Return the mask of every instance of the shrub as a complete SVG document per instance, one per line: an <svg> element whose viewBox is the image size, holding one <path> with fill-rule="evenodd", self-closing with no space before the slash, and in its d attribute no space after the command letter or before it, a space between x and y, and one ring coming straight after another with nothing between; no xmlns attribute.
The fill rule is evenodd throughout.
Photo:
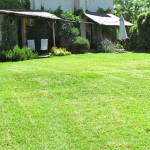
<svg viewBox="0 0 150 150"><path fill-rule="evenodd" d="M89 43L88 39L87 39L83 37L77 36L79 37L76 37L72 42L72 46L73 44L75 51L76 49L75 53L83 53L87 51L90 47L90 43Z"/></svg>
<svg viewBox="0 0 150 150"><path fill-rule="evenodd" d="M60 46L63 47L65 47L68 51L68 48L71 52L72 50L72 41L78 36L79 36L80 33L78 28L72 27L68 28L65 28L63 29L58 33L60 41Z"/></svg>
<svg viewBox="0 0 150 150"><path fill-rule="evenodd" d="M139 26L136 25L132 26L129 32L130 33L129 38L130 39L127 39L126 43L127 41L127 47L126 48L130 50L135 51L138 49L138 41L137 43L138 39L138 27Z"/></svg>
<svg viewBox="0 0 150 150"><path fill-rule="evenodd" d="M18 38L17 29L18 31L17 22L17 18L9 16L5 16L3 19L2 26L1 24L2 36L2 48L6 50L13 48L14 46L18 44Z"/></svg>
<svg viewBox="0 0 150 150"><path fill-rule="evenodd" d="M150 33L150 27L149 29L150 23L150 11L146 13L143 13L139 16L137 21L137 25L133 26L130 31L130 37L128 41L127 39L127 45L128 43L129 47L128 49L134 51L132 50L137 51L149 52L150 50L150 35L149 37Z"/></svg>
<svg viewBox="0 0 150 150"><path fill-rule="evenodd" d="M70 27L67 28L63 27L63 28L58 34L59 37L64 36L62 37L69 38L74 38L78 36L79 36L80 33L78 28L72 27L68 28Z"/></svg>
<svg viewBox="0 0 150 150"><path fill-rule="evenodd" d="M20 61L29 59L34 58L37 56L37 53L34 52L27 47L23 47L22 50L18 45L16 46L11 50L5 50L1 51L0 56L0 61Z"/></svg>
<svg viewBox="0 0 150 150"><path fill-rule="evenodd" d="M138 26L138 42L137 40L138 44L138 49L144 51L149 51L150 49L150 27L149 29L150 25L150 11L146 13L140 15L137 22Z"/></svg>
<svg viewBox="0 0 150 150"><path fill-rule="evenodd" d="M124 49L124 46L122 44L118 43L117 43L116 47L117 45L117 49Z"/></svg>
<svg viewBox="0 0 150 150"><path fill-rule="evenodd" d="M62 37L69 38L70 36L73 37L80 35L79 34L79 30L76 28L75 27L79 25L75 25L80 23L79 22L79 16L74 15L71 11L67 11L66 13L62 13L61 16L63 19L72 21L76 21L78 23L74 24L76 23L68 22L63 22L62 24L62 28L59 32L59 35L64 36Z"/></svg>
<svg viewBox="0 0 150 150"><path fill-rule="evenodd" d="M30 47L25 46L20 50L24 51L24 59L22 60L28 60L34 58L36 58L38 54L29 48Z"/></svg>
<svg viewBox="0 0 150 150"><path fill-rule="evenodd" d="M73 27L69 29L69 35L71 38L75 38L75 37L79 36L80 33L78 28Z"/></svg>
<svg viewBox="0 0 150 150"><path fill-rule="evenodd" d="M115 51L116 49L116 47L115 42L114 44L111 40L107 39L103 39L105 40L102 40L101 44L101 48L98 50L101 52L107 53L111 53Z"/></svg>
<svg viewBox="0 0 150 150"><path fill-rule="evenodd" d="M64 48L52 47L51 50L51 55L56 56L60 56L71 55L71 52L67 51L66 48Z"/></svg>

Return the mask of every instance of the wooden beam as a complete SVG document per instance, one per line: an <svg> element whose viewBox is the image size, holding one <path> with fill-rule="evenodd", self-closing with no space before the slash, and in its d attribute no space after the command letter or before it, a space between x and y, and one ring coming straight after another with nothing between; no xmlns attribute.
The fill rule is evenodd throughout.
<svg viewBox="0 0 150 150"><path fill-rule="evenodd" d="M22 46L25 46L26 44L26 29L25 18L21 18L21 27L22 41Z"/></svg>
<svg viewBox="0 0 150 150"><path fill-rule="evenodd" d="M52 29L53 29L53 25L50 23L52 22L48 22L48 24L51 28Z"/></svg>
<svg viewBox="0 0 150 150"><path fill-rule="evenodd" d="M56 46L55 35L55 25L53 24L55 24L54 20L52 25L53 27L53 46Z"/></svg>
<svg viewBox="0 0 150 150"><path fill-rule="evenodd" d="M51 28L53 32L53 46L56 46L56 42L55 37L56 39L55 34L55 24L54 20L51 24L51 22L48 22L48 23Z"/></svg>

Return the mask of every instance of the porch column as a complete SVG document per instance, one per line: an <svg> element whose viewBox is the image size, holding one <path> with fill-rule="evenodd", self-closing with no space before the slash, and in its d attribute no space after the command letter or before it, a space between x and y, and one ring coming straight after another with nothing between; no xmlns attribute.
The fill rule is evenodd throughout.
<svg viewBox="0 0 150 150"><path fill-rule="evenodd" d="M22 46L25 46L26 44L26 27L25 18L22 18L21 21L21 27L22 41Z"/></svg>
<svg viewBox="0 0 150 150"><path fill-rule="evenodd" d="M56 45L55 32L55 22L53 20L51 25L51 22L48 22L48 23L51 28L53 32L53 46L57 46Z"/></svg>
<svg viewBox="0 0 150 150"><path fill-rule="evenodd" d="M86 38L86 24L81 22L80 25L81 33L81 37L82 37ZM82 18L81 14L80 16L80 20L84 22L87 20L84 18Z"/></svg>
<svg viewBox="0 0 150 150"><path fill-rule="evenodd" d="M56 46L55 33L55 25L53 24L55 24L54 20L52 25L53 31L53 46Z"/></svg>
<svg viewBox="0 0 150 150"><path fill-rule="evenodd" d="M97 36L98 42L100 42L102 41L102 26L101 25L97 25L97 32L98 38Z"/></svg>

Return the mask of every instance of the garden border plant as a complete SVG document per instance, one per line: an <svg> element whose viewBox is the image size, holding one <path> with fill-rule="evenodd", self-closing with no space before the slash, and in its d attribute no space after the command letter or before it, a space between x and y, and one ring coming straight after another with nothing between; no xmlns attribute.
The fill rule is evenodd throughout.
<svg viewBox="0 0 150 150"><path fill-rule="evenodd" d="M59 48L55 46L54 45L51 49L50 57L51 56L60 56L71 55L71 52L66 50L66 48L60 48L62 47Z"/></svg>
<svg viewBox="0 0 150 150"><path fill-rule="evenodd" d="M101 44L98 50L98 52L110 53L115 52L115 51L117 47L116 43L112 42L110 39L106 38L104 38L101 42Z"/></svg>
<svg viewBox="0 0 150 150"><path fill-rule="evenodd" d="M10 61L21 61L30 59L35 58L37 57L37 53L33 51L26 46L25 46L22 48L21 48L17 45L13 47L13 49L8 50L4 50L0 51L0 60L1 62Z"/></svg>

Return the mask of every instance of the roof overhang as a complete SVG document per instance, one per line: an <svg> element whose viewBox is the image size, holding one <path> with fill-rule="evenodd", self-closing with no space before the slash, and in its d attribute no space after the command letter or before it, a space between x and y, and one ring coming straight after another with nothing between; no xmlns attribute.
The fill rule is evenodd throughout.
<svg viewBox="0 0 150 150"><path fill-rule="evenodd" d="M32 18L45 19L56 20L60 20L62 19L54 15L47 12L40 11L26 10L0 10L0 14L14 15L15 16L27 18Z"/></svg>
<svg viewBox="0 0 150 150"><path fill-rule="evenodd" d="M86 13L85 16L91 20L101 25L112 26L120 26L120 21L119 20L120 18L112 14L104 14L90 13ZM131 22L125 21L125 26L131 26L134 24L129 23Z"/></svg>

